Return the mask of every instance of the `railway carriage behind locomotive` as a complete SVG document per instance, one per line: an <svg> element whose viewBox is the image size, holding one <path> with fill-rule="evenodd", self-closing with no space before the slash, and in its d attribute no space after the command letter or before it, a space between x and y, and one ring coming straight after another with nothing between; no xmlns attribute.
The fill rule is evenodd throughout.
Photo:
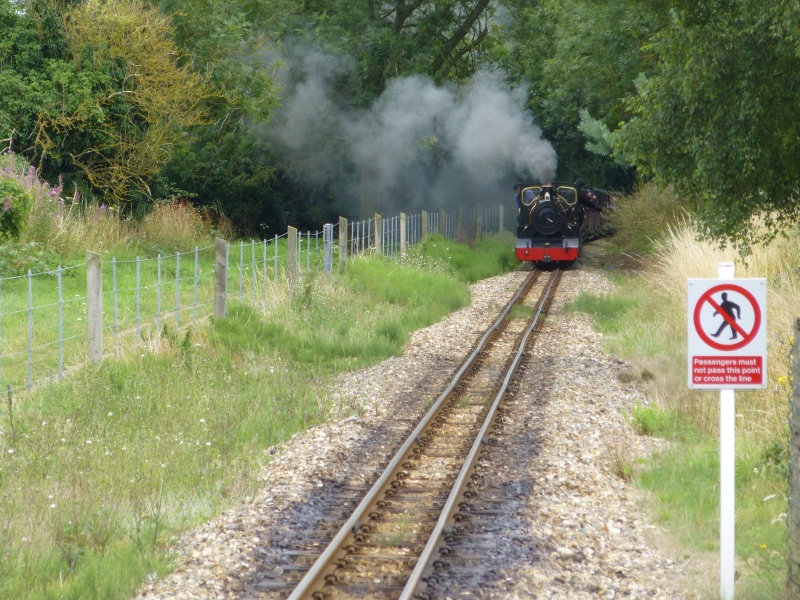
<svg viewBox="0 0 800 600"><path fill-rule="evenodd" d="M540 263L573 263L579 256L584 242L601 235L604 230L603 211L612 207L610 194L603 190L585 187L579 179L574 185L553 183L541 185L516 184L515 189L518 195L518 222L516 246L516 255L519 260Z"/></svg>

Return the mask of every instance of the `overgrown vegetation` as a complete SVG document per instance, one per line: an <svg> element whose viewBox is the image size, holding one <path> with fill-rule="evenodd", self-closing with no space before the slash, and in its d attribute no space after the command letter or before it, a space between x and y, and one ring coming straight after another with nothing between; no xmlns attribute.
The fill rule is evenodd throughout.
<svg viewBox="0 0 800 600"><path fill-rule="evenodd" d="M769 380L766 390L736 393L737 430L736 447L736 554L742 561L736 596L748 599L782 598L785 577L786 501L789 462L787 416L789 405L791 369L788 360L790 326L800 300L800 276L795 268L800 251L800 240L795 229L786 230L770 245L755 245L746 257L699 239L688 216L676 219L657 216L679 214L681 203L645 187L639 195L622 202L615 218L617 226L613 247L616 252L645 251L640 270L616 274L617 292L607 296L584 294L573 303L573 308L593 315L609 351L632 362L631 378L646 386L651 403L637 405L629 417L634 428L642 435L661 437L671 442L668 449L633 467L630 478L652 494L654 515L686 544L700 551L715 550L719 542L718 523L719 484L718 397L714 392L689 391L687 383L686 312L686 279L715 277L718 262L736 262L736 277L766 277L768 281L768 356ZM650 217L650 206L660 206L654 219Z"/></svg>
<svg viewBox="0 0 800 600"><path fill-rule="evenodd" d="M113 359L75 371L62 382L11 398L0 410L0 598L128 598L149 577L169 571L169 540L257 490L259 469L270 458L267 449L323 420L359 413L358 406L335 405L325 394L330 376L401 353L409 332L432 323L469 302L468 281L501 273L516 264L500 257L509 253L509 236L483 240L473 249L439 237L414 247L405 259L393 261L376 255L352 258L343 277L304 273L293 295L282 285L256 293L268 303L230 305L227 318L176 330L167 323ZM27 247L49 248L54 257L42 256L44 262L70 255L85 256L86 244L123 257L144 248L191 250L202 238L211 238L208 225L191 206L166 204L138 222L101 207L64 206L64 200L39 184L29 228L9 248L23 255ZM19 268L30 268L35 256L32 252Z"/></svg>

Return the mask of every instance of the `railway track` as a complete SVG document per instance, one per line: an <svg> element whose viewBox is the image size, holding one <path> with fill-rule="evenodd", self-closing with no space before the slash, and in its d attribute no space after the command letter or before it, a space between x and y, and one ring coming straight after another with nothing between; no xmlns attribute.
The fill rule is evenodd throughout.
<svg viewBox="0 0 800 600"><path fill-rule="evenodd" d="M339 498L345 510L336 523L329 522L314 534L315 541L302 549L288 552L296 561L285 569L285 580L273 583L271 597L295 600L306 598L378 598L403 599L428 597L458 571L468 572L470 563L492 548L486 537L486 522L505 508L503 495L496 496L485 483L493 446L513 405L513 389L530 340L558 285L560 270L545 278L541 271L533 271L479 342L438 399L390 460L382 473L372 474L372 488L341 488Z"/></svg>

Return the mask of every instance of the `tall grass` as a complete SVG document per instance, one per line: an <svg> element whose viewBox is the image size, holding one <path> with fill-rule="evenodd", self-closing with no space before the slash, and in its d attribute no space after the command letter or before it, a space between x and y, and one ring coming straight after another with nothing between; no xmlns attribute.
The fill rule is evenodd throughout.
<svg viewBox="0 0 800 600"><path fill-rule="evenodd" d="M686 203L675 197L669 189L661 189L653 185L640 184L634 193L615 199L616 210L608 213L609 226L615 232L610 242L616 251L637 256L651 254L664 233L673 225L686 217Z"/></svg>
<svg viewBox="0 0 800 600"><path fill-rule="evenodd" d="M161 203L139 220L135 219L122 208L110 207L83 200L77 190L64 190L61 182L51 184L40 179L35 168L27 165L13 154L3 153L0 157L0 175L15 178L34 197L27 226L17 240L5 240L0 247L0 273L5 276L20 274L29 268L35 271L52 269L69 258L85 258L86 251L103 252L113 251L119 258L160 252L185 251L212 243L212 226L225 227L225 219L217 218L214 222L186 203Z"/></svg>
<svg viewBox="0 0 800 600"><path fill-rule="evenodd" d="M632 375L648 387L653 404L635 410L631 417L634 425L658 425L641 431L673 440L671 448L651 458L636 474L633 480L652 493L654 514L689 546L702 550L716 550L719 539L718 393L689 390L687 380L687 279L692 278L716 278L719 262L734 262L736 278L767 278L768 386L763 390L736 393L736 554L743 560L737 589L739 598L782 598L786 526L785 517L788 480L788 417L791 373L788 355L793 320L800 305L800 238L797 229L785 230L769 245L751 247L748 256L699 238L688 215L671 221L647 221L647 199L657 193L650 189L644 197L622 202L618 222L642 229L637 232L617 231L616 248L623 251L641 247L639 240L646 236L649 256L639 271L616 276L617 292L608 296L583 295L573 307L594 314L609 351L628 358L634 365ZM714 593L716 581L707 586ZM625 210L641 213L625 215Z"/></svg>
<svg viewBox="0 0 800 600"><path fill-rule="evenodd" d="M146 344L96 366L88 365L72 373L64 382L34 390L0 406L0 598L127 599L148 576L169 571L169 539L256 491L259 469L270 457L264 450L323 420L358 412L358 407L335 407L325 396L330 376L401 353L410 331L436 321L470 301L466 282L516 267L508 238L498 241L486 240L472 250L442 239L419 245L404 260L392 261L375 255L352 258L344 278L305 272L293 293L275 281L258 280L254 304L232 303L227 317L178 332L166 325L149 337ZM56 256L101 248L118 257L143 247L188 251L209 233L206 222L183 205L161 206L140 222L97 207L63 208L63 204L46 205L41 197L38 215L50 215L49 230L43 217L18 245L39 244L42 235L50 235Z"/></svg>

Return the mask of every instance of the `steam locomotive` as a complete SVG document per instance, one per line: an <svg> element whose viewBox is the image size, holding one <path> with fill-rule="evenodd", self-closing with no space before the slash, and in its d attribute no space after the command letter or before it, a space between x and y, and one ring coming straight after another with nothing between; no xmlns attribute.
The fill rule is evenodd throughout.
<svg viewBox="0 0 800 600"><path fill-rule="evenodd" d="M580 255L583 243L605 233L603 210L613 208L612 197L607 191L584 187L584 182L579 180L572 184L549 183L542 185L516 184L515 189L517 194L518 216L516 255L519 260L540 263L573 263Z"/></svg>

